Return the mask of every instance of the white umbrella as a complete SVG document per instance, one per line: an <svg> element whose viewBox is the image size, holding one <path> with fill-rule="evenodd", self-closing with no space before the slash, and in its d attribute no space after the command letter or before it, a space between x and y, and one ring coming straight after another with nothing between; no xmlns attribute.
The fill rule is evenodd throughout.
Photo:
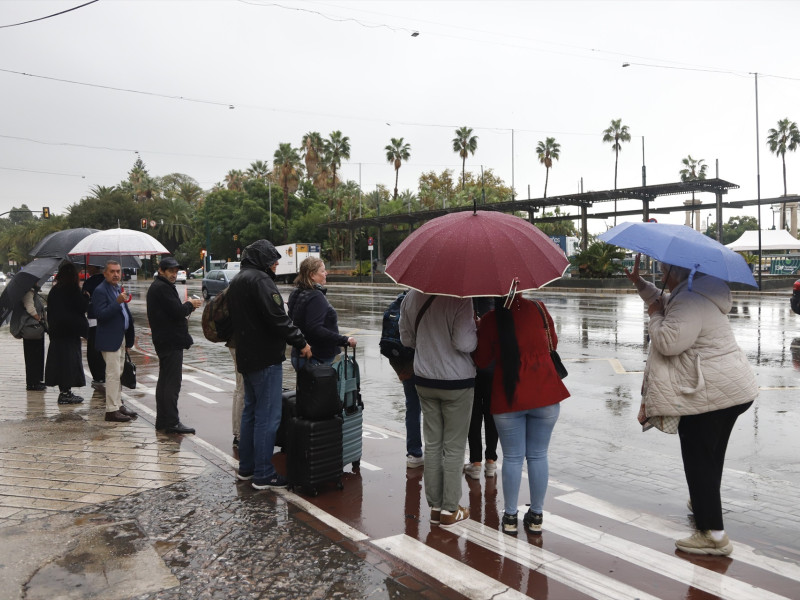
<svg viewBox="0 0 800 600"><path fill-rule="evenodd" d="M169 254L169 252L158 240L146 233L134 230L119 228L96 232L84 238L73 247L68 255L85 255L89 256L101 254L108 255L140 255Z"/></svg>

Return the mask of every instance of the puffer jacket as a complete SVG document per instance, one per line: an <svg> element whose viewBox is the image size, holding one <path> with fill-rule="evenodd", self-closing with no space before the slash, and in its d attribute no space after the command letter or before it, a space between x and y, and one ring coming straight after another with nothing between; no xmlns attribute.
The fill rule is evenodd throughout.
<svg viewBox="0 0 800 600"><path fill-rule="evenodd" d="M732 306L731 294L726 283L715 277L697 273L690 292L687 281L680 283L667 298L664 314L654 312L649 321L650 350L644 374L643 399L647 416L674 416L699 414L750 402L758 395L758 389L753 369L735 339L727 316ZM638 293L648 304L657 298L661 291L648 281Z"/></svg>
<svg viewBox="0 0 800 600"><path fill-rule="evenodd" d="M275 274L268 268L281 256L268 240L259 240L246 248L242 259L240 273L232 279L227 294L228 304L234 327L233 338L235 344L237 370L244 374L284 362L287 343L299 349L306 347L306 341L302 333L293 323L286 313L282 297L274 281Z"/></svg>

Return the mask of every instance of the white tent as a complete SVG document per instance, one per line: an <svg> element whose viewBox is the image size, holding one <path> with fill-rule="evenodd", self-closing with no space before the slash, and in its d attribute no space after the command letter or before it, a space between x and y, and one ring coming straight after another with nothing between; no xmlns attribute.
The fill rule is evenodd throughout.
<svg viewBox="0 0 800 600"><path fill-rule="evenodd" d="M761 230L761 246L762 250L800 250L800 241L792 236L787 230ZM758 251L758 231L745 231L741 237L735 241L725 246L735 251Z"/></svg>

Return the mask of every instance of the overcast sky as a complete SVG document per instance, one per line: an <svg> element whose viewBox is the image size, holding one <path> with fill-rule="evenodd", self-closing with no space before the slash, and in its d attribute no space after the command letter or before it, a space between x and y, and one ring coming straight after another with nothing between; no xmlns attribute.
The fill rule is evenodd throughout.
<svg viewBox="0 0 800 600"><path fill-rule="evenodd" d="M383 151L393 136L411 143L411 160L400 169L399 188L416 191L420 172L461 167L451 141L458 126L470 126L478 137L478 151L466 161L468 170L490 167L510 185L513 181L519 197L542 197L546 169L535 158L536 142L552 135L561 145L561 157L551 169L548 196L586 190L613 189L614 153L601 135L612 119L622 118L634 138L620 152L619 187L640 186L643 135L648 184L678 182L682 158L690 154L709 163L709 177L718 176L739 185L725 200L744 200L757 197L754 71L758 76L761 141L761 197L782 195L781 165L763 141L781 117L800 122L800 63L791 25L800 21L799 2L455 2L195 0L102 0L59 16L17 26L9 26L79 6L83 0L1 0L0 5L0 179L0 213L21 204L62 213L97 185L112 186L127 176L138 151L152 176L186 173L208 189L231 169L246 169L254 159L270 160L281 141L299 147L304 132L340 130L351 139L351 160L342 166L342 176L370 191L379 183L393 189L394 172ZM789 193L800 191L800 154L787 154ZM761 209L764 228L773 224L769 205ZM659 199L655 207L680 204L682 197ZM684 222L683 213L657 217L663 222ZM607 223L590 220L590 232L604 231Z"/></svg>

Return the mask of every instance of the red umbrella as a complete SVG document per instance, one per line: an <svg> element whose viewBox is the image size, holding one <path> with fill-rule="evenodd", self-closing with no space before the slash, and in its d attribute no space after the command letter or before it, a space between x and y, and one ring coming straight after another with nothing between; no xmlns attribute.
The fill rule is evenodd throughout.
<svg viewBox="0 0 800 600"><path fill-rule="evenodd" d="M513 281L519 279L518 291L539 288L562 276L569 263L561 249L547 236L531 224L518 217L494 211L466 211L446 215L430 221L411 234L387 259L386 273L396 282L425 293L461 297L486 296L501 296L507 294Z"/></svg>

